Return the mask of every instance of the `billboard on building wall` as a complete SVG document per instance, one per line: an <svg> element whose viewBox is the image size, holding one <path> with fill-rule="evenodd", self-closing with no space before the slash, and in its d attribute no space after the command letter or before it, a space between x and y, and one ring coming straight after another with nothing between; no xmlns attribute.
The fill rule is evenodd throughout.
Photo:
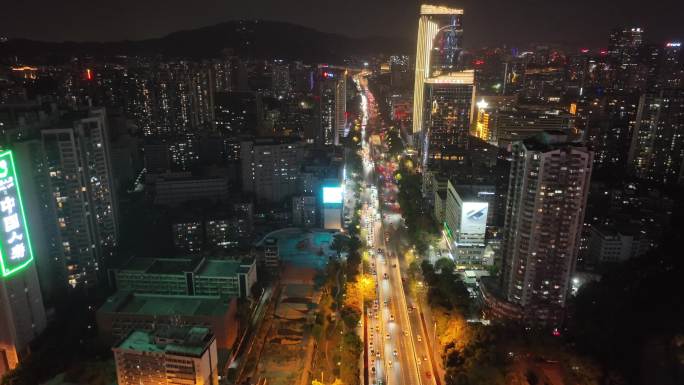
<svg viewBox="0 0 684 385"><path fill-rule="evenodd" d="M463 208L461 214L461 227L460 232L470 234L485 234L486 228L488 209L488 202L463 202Z"/></svg>
<svg viewBox="0 0 684 385"><path fill-rule="evenodd" d="M15 165L12 150L0 152L0 276L8 277L26 268L32 262L33 257L27 221L25 216L18 176Z"/></svg>
<svg viewBox="0 0 684 385"><path fill-rule="evenodd" d="M323 187L323 204L341 204L343 201L343 189L340 185L335 187Z"/></svg>

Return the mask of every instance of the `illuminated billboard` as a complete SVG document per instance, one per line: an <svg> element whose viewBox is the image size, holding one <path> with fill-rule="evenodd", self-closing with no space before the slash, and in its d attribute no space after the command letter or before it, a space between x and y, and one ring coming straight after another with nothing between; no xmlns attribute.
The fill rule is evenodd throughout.
<svg viewBox="0 0 684 385"><path fill-rule="evenodd" d="M460 232L464 234L485 234L488 210L488 202L463 202L463 205L461 215L461 227Z"/></svg>
<svg viewBox="0 0 684 385"><path fill-rule="evenodd" d="M25 216L18 176L16 172L12 151L5 151L0 154L0 216L1 220L0 227L0 265L2 277L7 277L22 270L32 262L33 256L27 223Z"/></svg>
<svg viewBox="0 0 684 385"><path fill-rule="evenodd" d="M323 187L323 204L341 204L343 201L343 190L341 186L337 187Z"/></svg>

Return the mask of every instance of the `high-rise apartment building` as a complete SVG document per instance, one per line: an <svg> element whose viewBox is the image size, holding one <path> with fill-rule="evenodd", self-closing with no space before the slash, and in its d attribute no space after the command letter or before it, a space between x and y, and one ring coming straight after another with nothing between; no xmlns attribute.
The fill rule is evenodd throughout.
<svg viewBox="0 0 684 385"><path fill-rule="evenodd" d="M548 132L539 136L515 143L512 150L513 157L510 175L504 232L503 291L508 300L521 308L523 318L529 323L556 325L562 314L579 251L580 241L592 167L593 153L581 144L567 141L567 136L558 133Z"/></svg>
<svg viewBox="0 0 684 385"><path fill-rule="evenodd" d="M669 88L643 94L639 101L636 117L632 131L632 138L628 158L628 162L632 171L638 178L666 184L684 183L684 89L673 89Z"/></svg>
<svg viewBox="0 0 684 385"><path fill-rule="evenodd" d="M117 220L111 166L106 114L104 109L95 109L72 121L70 127L44 129L41 134L47 172L49 177L48 188L55 202L57 220L66 264L68 283L73 286L80 284L94 285L97 280L98 271L103 261L117 244L118 236Z"/></svg>
<svg viewBox="0 0 684 385"><path fill-rule="evenodd" d="M242 188L244 192L253 193L257 199L273 202L280 202L287 197L291 197L299 192L299 177L300 169L305 153L305 146L303 142L286 138L264 138L251 141L246 141L241 143Z"/></svg>
<svg viewBox="0 0 684 385"><path fill-rule="evenodd" d="M290 79L290 69L289 65L281 60L277 60L271 65L272 77L272 91L275 96L281 98L287 97L290 93L292 89Z"/></svg>
<svg viewBox="0 0 684 385"><path fill-rule="evenodd" d="M132 332L122 341L113 348L119 385L148 385L171 384L204 385L218 385L218 360L216 339L208 328L201 327L167 328L150 332L138 330Z"/></svg>

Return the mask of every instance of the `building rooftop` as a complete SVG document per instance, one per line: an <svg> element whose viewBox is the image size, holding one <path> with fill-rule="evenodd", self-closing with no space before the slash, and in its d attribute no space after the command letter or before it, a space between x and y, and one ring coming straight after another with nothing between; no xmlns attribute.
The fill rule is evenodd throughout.
<svg viewBox="0 0 684 385"><path fill-rule="evenodd" d="M123 291L119 291L108 298L98 311L104 313L120 313L146 316L220 316L225 314L229 311L230 303L225 300L218 297L201 296L164 295L142 294L134 294Z"/></svg>
<svg viewBox="0 0 684 385"><path fill-rule="evenodd" d="M571 147L580 148L584 147L584 144L580 142L571 141L566 132L555 130L546 130L537 135L523 140L524 145L526 149L534 151L548 151L560 148L564 148Z"/></svg>
<svg viewBox="0 0 684 385"><path fill-rule="evenodd" d="M133 257L117 270L124 271L140 272L145 274L176 275L183 274L187 272L192 272L200 276L230 276L240 273L247 273L254 262L253 258L241 259L220 259L198 258L141 258Z"/></svg>
<svg viewBox="0 0 684 385"><path fill-rule="evenodd" d="M140 272L148 274L178 274L186 272L194 271L199 263L201 259L179 258L149 258L133 257L117 269L123 271L131 271Z"/></svg>
<svg viewBox="0 0 684 385"><path fill-rule="evenodd" d="M224 260L206 259L199 267L197 273L200 276L218 277L229 276L233 276L239 273L247 273L254 263L253 259L243 261L239 260Z"/></svg>
<svg viewBox="0 0 684 385"><path fill-rule="evenodd" d="M178 274L184 272L196 271L195 270L200 260L184 259L155 259L153 264L149 268L145 273L152 274Z"/></svg>
<svg viewBox="0 0 684 385"><path fill-rule="evenodd" d="M134 330L121 342L115 347L119 349L147 352L181 355L196 357L201 357L205 350L209 348L214 339L209 329L201 327L187 327L177 328L167 328L151 332L139 330Z"/></svg>

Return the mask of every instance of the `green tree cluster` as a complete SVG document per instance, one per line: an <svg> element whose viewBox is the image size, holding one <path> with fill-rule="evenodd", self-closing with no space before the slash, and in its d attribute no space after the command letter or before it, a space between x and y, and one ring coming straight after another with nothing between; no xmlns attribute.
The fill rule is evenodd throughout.
<svg viewBox="0 0 684 385"><path fill-rule="evenodd" d="M471 299L464 283L460 277L455 272L455 265L453 261L447 258L442 258L437 261L434 267L428 260L423 260L421 264L421 269L426 283L428 287L428 298L431 304L441 306L448 310L456 309L463 313L467 311L471 304Z"/></svg>
<svg viewBox="0 0 684 385"><path fill-rule="evenodd" d="M402 163L399 173L401 177L398 182L399 186L398 200L402 210L404 220L407 227L407 234L411 243L415 246L419 254L425 254L429 245L435 241L439 235L438 227L429 211L421 192L422 186L422 179L421 175L412 171Z"/></svg>

